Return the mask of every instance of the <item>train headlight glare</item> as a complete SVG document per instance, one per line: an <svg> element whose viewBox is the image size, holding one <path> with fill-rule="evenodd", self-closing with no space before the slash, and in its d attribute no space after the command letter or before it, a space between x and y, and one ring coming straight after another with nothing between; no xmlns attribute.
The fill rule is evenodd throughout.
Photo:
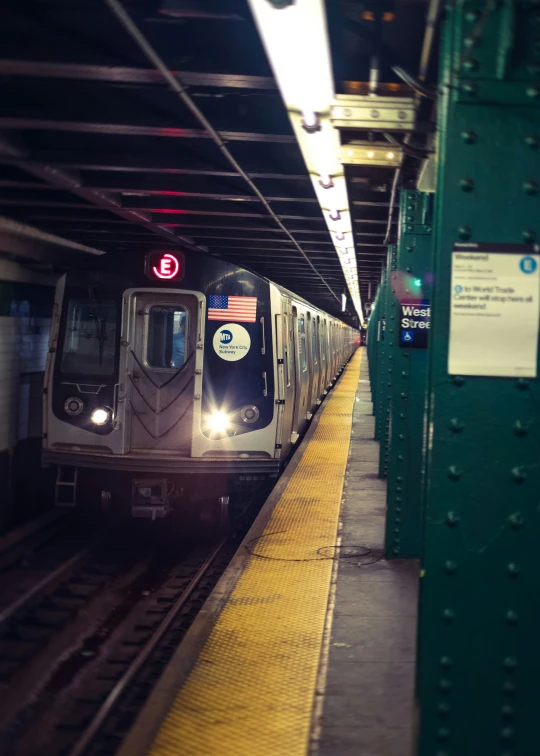
<svg viewBox="0 0 540 756"><path fill-rule="evenodd" d="M227 414L222 411L215 411L210 414L208 421L208 427L210 431L217 433L222 433L226 431L230 426L230 422Z"/></svg>
<svg viewBox="0 0 540 756"><path fill-rule="evenodd" d="M100 426L105 424L109 419L110 415L108 410L102 408L98 408L92 412L91 419L94 424Z"/></svg>

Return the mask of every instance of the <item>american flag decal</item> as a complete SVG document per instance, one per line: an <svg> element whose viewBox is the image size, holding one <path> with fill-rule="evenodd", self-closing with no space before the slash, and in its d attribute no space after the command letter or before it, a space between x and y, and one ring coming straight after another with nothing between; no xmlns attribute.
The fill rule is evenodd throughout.
<svg viewBox="0 0 540 756"><path fill-rule="evenodd" d="M256 322L257 297L247 296L210 295L208 299L208 320L236 322Z"/></svg>

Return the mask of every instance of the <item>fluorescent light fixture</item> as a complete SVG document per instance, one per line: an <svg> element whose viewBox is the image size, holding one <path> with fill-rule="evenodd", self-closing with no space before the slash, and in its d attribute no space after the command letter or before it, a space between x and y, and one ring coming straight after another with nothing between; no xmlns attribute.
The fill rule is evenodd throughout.
<svg viewBox="0 0 540 756"><path fill-rule="evenodd" d="M346 310L346 306L347 298L345 294L342 294L342 311L344 311Z"/></svg>
<svg viewBox="0 0 540 756"><path fill-rule="evenodd" d="M336 251L347 234L353 234L344 169L342 164L340 135L330 119L335 96L324 0L298 0L281 8L266 0L248 0L253 15L270 62L324 217L333 236ZM352 255L339 256L353 305L363 325L363 317L354 250ZM335 234L336 230L332 222L340 221L338 239ZM331 185L325 180L331 177Z"/></svg>
<svg viewBox="0 0 540 756"><path fill-rule="evenodd" d="M341 147L341 161L343 165L364 165L390 167L398 167L401 163L403 159L403 152L401 147L397 146L389 150L387 143L381 142L360 141L349 142Z"/></svg>
<svg viewBox="0 0 540 756"><path fill-rule="evenodd" d="M333 187L334 186L332 178L330 175L326 174L327 175L321 175L320 180L319 178L319 183L323 188L328 189Z"/></svg>

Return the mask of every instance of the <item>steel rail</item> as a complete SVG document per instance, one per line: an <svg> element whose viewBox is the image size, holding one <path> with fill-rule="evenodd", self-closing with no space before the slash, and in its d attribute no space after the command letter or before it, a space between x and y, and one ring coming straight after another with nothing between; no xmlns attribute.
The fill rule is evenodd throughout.
<svg viewBox="0 0 540 756"><path fill-rule="evenodd" d="M10 620L19 611L47 588L58 580L67 572L87 557L96 544L95 543L81 550L35 584L27 591L20 596L10 605L0 612L0 627Z"/></svg>
<svg viewBox="0 0 540 756"><path fill-rule="evenodd" d="M142 649L140 653L129 666L104 701L96 715L92 719L67 756L82 756L100 731L106 720L113 710L118 701L155 649L172 623L223 549L228 540L224 537L216 546L191 580L180 596L175 602L161 623Z"/></svg>

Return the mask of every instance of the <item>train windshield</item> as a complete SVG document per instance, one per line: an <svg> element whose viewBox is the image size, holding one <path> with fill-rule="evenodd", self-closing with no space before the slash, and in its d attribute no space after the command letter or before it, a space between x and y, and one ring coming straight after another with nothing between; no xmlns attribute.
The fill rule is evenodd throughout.
<svg viewBox="0 0 540 756"><path fill-rule="evenodd" d="M69 299L62 353L61 366L61 373L84 375L113 375L115 368L117 318L117 309L114 300L104 300L82 299Z"/></svg>
<svg viewBox="0 0 540 756"><path fill-rule="evenodd" d="M146 360L148 365L153 368L164 369L180 369L189 355L186 347L187 319L187 311L182 307L172 305L151 306L149 310L148 332L146 350Z"/></svg>

